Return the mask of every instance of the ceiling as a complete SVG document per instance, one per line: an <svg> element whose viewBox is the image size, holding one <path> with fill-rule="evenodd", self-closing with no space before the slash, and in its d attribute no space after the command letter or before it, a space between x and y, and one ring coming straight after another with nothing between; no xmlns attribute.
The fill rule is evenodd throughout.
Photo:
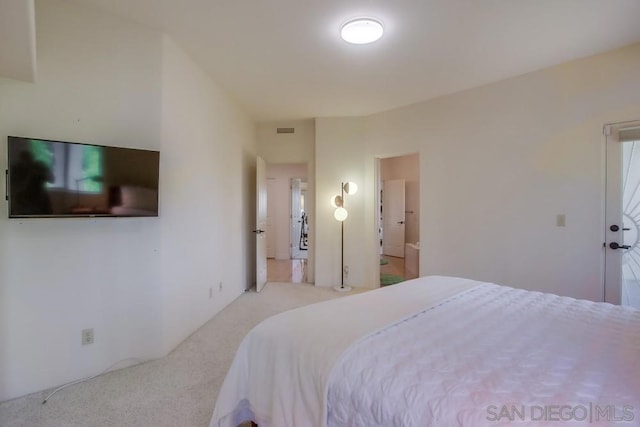
<svg viewBox="0 0 640 427"><path fill-rule="evenodd" d="M640 42L640 0L89 0L81 1L166 32L212 75L215 81L236 99L256 121L269 121L331 116L366 115L456 92L630 44ZM350 45L339 38L340 25L355 16L374 16L385 24L385 33L381 41L368 45Z"/></svg>

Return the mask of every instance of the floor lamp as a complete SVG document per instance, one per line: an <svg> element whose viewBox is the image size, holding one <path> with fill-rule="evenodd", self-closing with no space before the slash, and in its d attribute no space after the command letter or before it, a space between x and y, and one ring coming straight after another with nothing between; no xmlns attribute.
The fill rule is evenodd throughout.
<svg viewBox="0 0 640 427"><path fill-rule="evenodd" d="M341 185L341 191L340 195L337 195L332 198L332 205L336 208L334 212L334 218L340 222L341 228L341 284L333 289L340 292L347 292L351 290L351 287L344 285L345 268L344 263L344 222L348 216L348 212L345 207L345 194L354 195L357 191L357 185L351 181L346 183L342 182Z"/></svg>

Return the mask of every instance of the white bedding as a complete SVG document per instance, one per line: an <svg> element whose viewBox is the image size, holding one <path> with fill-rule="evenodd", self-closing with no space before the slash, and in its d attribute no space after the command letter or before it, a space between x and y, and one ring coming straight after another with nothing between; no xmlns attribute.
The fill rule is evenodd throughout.
<svg viewBox="0 0 640 427"><path fill-rule="evenodd" d="M525 423L555 422L555 416L573 417L560 422L566 426L581 415L584 407L594 425L611 423L603 417L623 418L632 425L640 424L640 311L608 304L594 303L456 278L426 277L365 293L304 307L267 319L245 337L221 390L210 426L237 426L241 421L253 420L261 426L401 426L510 425L513 421Z"/></svg>
<svg viewBox="0 0 640 427"><path fill-rule="evenodd" d="M426 278L418 285L407 282L373 291L310 305L273 316L259 324L243 339L219 394L210 425L215 426L234 427L243 421L254 420L260 427L317 426L326 426L326 400L329 375L338 357L354 342L390 324L398 322L459 292L476 286L478 282L456 278Z"/></svg>
<svg viewBox="0 0 640 427"><path fill-rule="evenodd" d="M626 425L640 425L640 311L618 306L596 303L489 284L485 284L447 300L441 304L358 342L347 350L331 374L328 401L328 426L453 426L508 425L514 422L535 424L556 422L569 426L585 417L581 424L611 425L617 421L630 421Z"/></svg>

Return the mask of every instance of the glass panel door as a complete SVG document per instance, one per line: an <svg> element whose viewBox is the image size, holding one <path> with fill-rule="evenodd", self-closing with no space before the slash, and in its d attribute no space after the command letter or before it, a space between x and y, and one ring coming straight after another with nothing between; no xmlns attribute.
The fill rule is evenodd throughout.
<svg viewBox="0 0 640 427"><path fill-rule="evenodd" d="M605 214L606 218L605 243L605 281L604 298L607 302L640 308L640 143L640 138L634 129L640 129L640 122L626 122L605 126L607 163L606 170L606 203Z"/></svg>
<svg viewBox="0 0 640 427"><path fill-rule="evenodd" d="M623 245L630 248L622 251L622 259L621 304L640 308L640 248L638 244L640 217L640 141L622 141L622 181L622 211L623 227L622 231Z"/></svg>

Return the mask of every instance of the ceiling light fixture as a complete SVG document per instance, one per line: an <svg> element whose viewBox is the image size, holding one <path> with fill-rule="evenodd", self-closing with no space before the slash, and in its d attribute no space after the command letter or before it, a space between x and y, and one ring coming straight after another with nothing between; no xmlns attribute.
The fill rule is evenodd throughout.
<svg viewBox="0 0 640 427"><path fill-rule="evenodd" d="M341 35L342 39L349 43L356 44L364 44L371 43L381 38L383 34L383 27L381 22L372 18L356 18L348 21L341 27Z"/></svg>

